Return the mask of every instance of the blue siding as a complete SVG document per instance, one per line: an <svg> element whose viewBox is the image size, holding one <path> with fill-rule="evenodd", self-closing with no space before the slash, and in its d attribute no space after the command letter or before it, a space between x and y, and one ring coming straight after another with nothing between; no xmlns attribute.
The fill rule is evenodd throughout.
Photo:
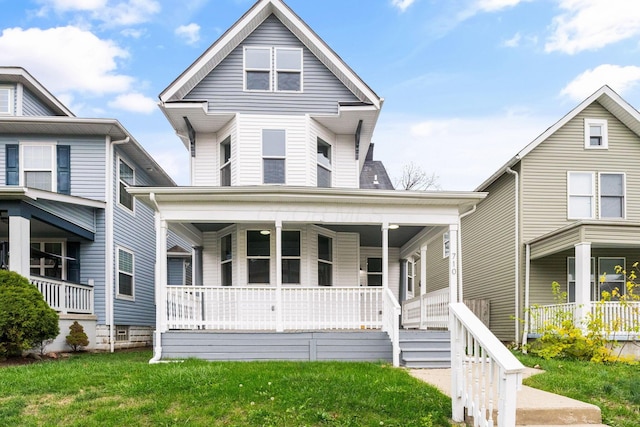
<svg viewBox="0 0 640 427"><path fill-rule="evenodd" d="M105 307L105 269L106 247L105 220L105 210L99 209L96 213L96 224L95 241L92 242L82 241L80 248L81 270L81 282L86 284L89 279L94 279L94 301L95 313L98 318L98 324L106 324Z"/></svg>
<svg viewBox="0 0 640 427"><path fill-rule="evenodd" d="M54 112L48 107L41 102L37 97L25 88L23 91L23 116L55 116Z"/></svg>
<svg viewBox="0 0 640 427"><path fill-rule="evenodd" d="M274 113L293 114L322 113L338 113L338 102L349 102L358 101L357 97L347 88L303 45L301 41L282 24L275 16L271 15L239 46L233 51L184 98L189 99L209 99L209 112L246 112L264 114ZM262 92L243 92L243 49L243 45L287 47L303 47L303 93Z"/></svg>
<svg viewBox="0 0 640 427"><path fill-rule="evenodd" d="M50 213L71 223L92 232L96 232L96 219L94 213L97 209L89 207L45 200L30 201L30 204Z"/></svg>

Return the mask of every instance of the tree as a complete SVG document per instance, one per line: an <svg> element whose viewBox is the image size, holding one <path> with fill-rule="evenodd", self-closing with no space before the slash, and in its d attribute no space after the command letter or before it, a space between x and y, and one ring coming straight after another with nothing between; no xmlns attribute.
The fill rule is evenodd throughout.
<svg viewBox="0 0 640 427"><path fill-rule="evenodd" d="M427 190L441 190L441 187L439 183L439 178L435 173L429 174L418 165L413 162L404 165L403 168L401 177L396 179L394 184L397 189L406 190L422 191Z"/></svg>
<svg viewBox="0 0 640 427"><path fill-rule="evenodd" d="M79 351L82 347L86 347L89 343L88 337L84 330L83 326L76 321L69 326L70 334L66 336L66 342L72 349L75 352Z"/></svg>

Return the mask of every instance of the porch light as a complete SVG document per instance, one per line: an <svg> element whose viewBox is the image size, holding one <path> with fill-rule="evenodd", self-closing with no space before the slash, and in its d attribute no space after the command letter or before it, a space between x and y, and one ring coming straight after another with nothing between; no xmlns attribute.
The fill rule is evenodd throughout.
<svg viewBox="0 0 640 427"><path fill-rule="evenodd" d="M395 230L399 228L399 225L397 224L391 224L390 226L389 224L389 229L391 230Z"/></svg>
<svg viewBox="0 0 640 427"><path fill-rule="evenodd" d="M269 235L271 233L270 230L261 230L260 233L262 235Z"/></svg>

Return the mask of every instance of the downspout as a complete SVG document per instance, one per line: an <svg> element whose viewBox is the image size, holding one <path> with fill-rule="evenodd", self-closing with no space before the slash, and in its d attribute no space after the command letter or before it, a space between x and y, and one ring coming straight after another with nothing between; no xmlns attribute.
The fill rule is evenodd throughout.
<svg viewBox="0 0 640 427"><path fill-rule="evenodd" d="M525 246L525 304L524 302L525 318L523 336L522 338L523 350L526 354L526 347L529 329L529 312L527 311L529 307L530 280L530 264L531 260L530 251L530 245L528 242Z"/></svg>
<svg viewBox="0 0 640 427"><path fill-rule="evenodd" d="M163 294L162 296L163 289L158 289L157 281L160 280L161 274L161 263L158 262L158 258L161 252L160 247L161 243L158 237L158 231L160 228L160 209L155 196L153 192L149 194L149 198L155 208L154 219L156 234L156 255L155 270L156 284L155 288L156 302L156 328L154 332L155 336L153 357L149 360L149 364L160 363L162 352L162 334L161 313L165 310L162 302Z"/></svg>
<svg viewBox="0 0 640 427"><path fill-rule="evenodd" d="M109 347L112 354L115 350L114 300L115 296L114 269L114 240L113 236L114 230L114 199L115 195L114 190L114 183L115 177L113 173L114 167L114 145L127 144L130 140L129 136L121 140L112 141L110 136L106 136L106 142L107 156L106 191L107 207L105 215L105 238L106 242L105 271L105 319L109 326Z"/></svg>
<svg viewBox="0 0 640 427"><path fill-rule="evenodd" d="M514 267L515 283L515 339L515 344L518 345L520 337L520 328L519 289L519 244L519 173L507 167L506 172L510 174L514 175L515 209L515 234L514 238L515 254L515 263Z"/></svg>
<svg viewBox="0 0 640 427"><path fill-rule="evenodd" d="M462 271L463 267L462 258L462 241L461 237L462 233L461 224L462 219L476 211L478 205L474 205L472 209L460 215L458 221L458 233L457 237L458 253L458 295L460 301L464 301L463 296L463 284Z"/></svg>

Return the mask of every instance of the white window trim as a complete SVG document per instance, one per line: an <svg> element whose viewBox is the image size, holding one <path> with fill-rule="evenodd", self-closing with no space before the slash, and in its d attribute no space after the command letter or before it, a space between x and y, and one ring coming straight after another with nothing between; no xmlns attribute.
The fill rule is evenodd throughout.
<svg viewBox="0 0 640 427"><path fill-rule="evenodd" d="M296 256L286 256L281 253L281 260L299 260L300 264L300 270L299 281L296 283L282 283L283 286L296 285L301 285L303 278L303 270L302 272L303 264L302 258L303 250L302 252L303 246L303 233L301 229L286 229L281 232L299 232L299 249L300 255ZM281 250L282 252L282 247Z"/></svg>
<svg viewBox="0 0 640 427"><path fill-rule="evenodd" d="M219 164L220 162L219 178L220 180L219 185L222 186L222 173L223 169L228 166L230 169L230 176L231 174L232 161L231 144L231 137L232 136L228 135L221 139L223 140L219 144L219 157L220 155ZM224 162L223 153L223 145L228 139L229 144L230 155L228 161ZM229 185L231 187L231 181Z"/></svg>
<svg viewBox="0 0 640 427"><path fill-rule="evenodd" d="M316 238L316 247L315 249L317 262L320 263L326 264L331 266L331 283L328 285L320 285L318 280L316 286L321 287L331 287L335 286L335 272L334 263L336 244L336 234L332 233L327 233L324 229L322 232L318 232ZM331 239L331 261L326 260L319 258L319 238L320 236ZM316 276L316 280L318 279Z"/></svg>
<svg viewBox="0 0 640 427"><path fill-rule="evenodd" d="M443 257L444 260L450 256L450 246L451 244L449 231L444 232L442 237ZM447 248L446 242L447 243L449 243L449 247Z"/></svg>
<svg viewBox="0 0 640 427"><path fill-rule="evenodd" d="M6 111L0 111L0 116L13 116L14 114L14 90L13 86L10 86L0 85L0 91L7 91L8 97L8 110Z"/></svg>
<svg viewBox="0 0 640 427"><path fill-rule="evenodd" d="M379 259L381 262L381 266L382 264L383 258L380 256L367 256L366 259L366 283L367 287L376 287L378 288L383 287L384 283L383 282L382 275L383 277L383 271L377 272L373 272L369 271L369 260L374 259ZM380 276L380 285L371 285L369 282L369 276ZM384 266L382 266L382 267L384 271Z"/></svg>
<svg viewBox="0 0 640 427"><path fill-rule="evenodd" d="M51 171L51 189L47 191L57 192L57 152L56 148L57 144L56 142L43 142L39 141L35 142L27 141L20 141L19 146L20 151L19 156L19 186L26 187L25 173L29 171ZM51 150L51 169L26 169L24 163L25 159L24 148L33 146L48 146Z"/></svg>
<svg viewBox="0 0 640 427"><path fill-rule="evenodd" d="M567 198L566 202L567 210L567 219L595 219L596 200L595 199L596 195L596 191L595 187L596 183L595 177L595 173L591 171L567 171ZM574 217L570 216L570 203L572 195L585 197L589 195L592 199L590 216L586 217ZM591 193L590 195L584 194L572 194L570 190L571 178L571 174L590 174L592 183Z"/></svg>
<svg viewBox="0 0 640 427"><path fill-rule="evenodd" d="M231 268L232 272L231 277L231 284L225 287L234 287L234 273L233 269L234 263L234 256L235 254L233 249L234 233L232 232L222 234L219 239L219 243L220 247L218 252L220 253L220 286L223 286L223 266L231 263ZM222 259L222 240L229 237L231 242L231 259Z"/></svg>
<svg viewBox="0 0 640 427"><path fill-rule="evenodd" d="M38 243L40 247L39 251L45 252L44 247L45 243L61 243L61 252L62 259L60 260L61 268L61 280L67 280L67 238L40 238L31 241L30 244ZM30 264L30 268L40 268L41 273L43 269L47 268L42 262L42 258L38 258L40 259L40 265ZM45 277L43 273L39 275Z"/></svg>
<svg viewBox="0 0 640 427"><path fill-rule="evenodd" d="M124 160L121 156L117 156L116 160L117 162L117 182L116 186L117 188L116 195L117 201L117 205L123 210L134 216L135 216L136 206L136 200L134 196L132 199L132 208L130 209L126 206L120 203L120 183L122 182L120 178L120 162L124 163L133 170L133 181L135 185L136 179L136 170L128 161ZM127 187L131 186L124 182L122 183Z"/></svg>
<svg viewBox="0 0 640 427"><path fill-rule="evenodd" d="M116 254L115 258L116 264L116 282L115 286L116 290L116 298L126 300L135 301L135 255L133 251L128 249L121 246L116 246ZM120 294L119 283L119 276L121 272L124 274L131 275L132 285L132 295ZM121 251L129 253L132 257L132 273L125 272L120 270L119 257L120 250Z"/></svg>
<svg viewBox="0 0 640 427"><path fill-rule="evenodd" d="M273 48L264 46L252 45L248 45L243 47L243 87L244 91L249 92L256 92L260 93L273 92L274 88L273 78L274 60L274 53ZM269 69L257 68L247 68L246 64L246 60L247 56L246 53L248 49L256 49L269 50L270 54L270 65ZM269 90L247 89L247 71L258 71L262 72L269 71Z"/></svg>
<svg viewBox="0 0 640 427"><path fill-rule="evenodd" d="M606 259L623 260L622 269L626 272L626 257L622 256L609 256L607 257L598 257L597 268L598 268L597 287L598 293L597 297L597 301L602 300L602 291L600 285L601 285L600 278L602 275L601 269L601 265L600 261ZM619 290L622 296L626 293L626 275L623 275L622 281L620 283Z"/></svg>
<svg viewBox="0 0 640 427"><path fill-rule="evenodd" d="M596 119L584 118L584 148L592 150L604 150L608 149L608 129L607 120L603 119ZM601 126L602 132L602 144L599 146L590 146L590 126L592 125Z"/></svg>
<svg viewBox="0 0 640 427"><path fill-rule="evenodd" d="M316 146L321 140L325 144L329 146L329 165L322 164L318 159L317 148L316 151L316 159L317 167L320 167L326 170L330 173L331 180L329 188L333 188L333 184L334 176L333 172L334 156L334 146L323 138L317 135L316 140ZM316 186L318 186L318 182L317 169L316 170Z"/></svg>
<svg viewBox="0 0 640 427"><path fill-rule="evenodd" d="M263 128L260 130L261 146L261 167L262 185L286 185L287 181L287 161L288 149L289 149L287 141L288 141L288 130L281 128ZM284 131L285 137L285 156L264 156L264 137L263 130L273 130ZM284 183L265 183L264 162L265 159L274 160L284 160Z"/></svg>
<svg viewBox="0 0 640 427"><path fill-rule="evenodd" d="M620 219L626 219L626 212L627 214L626 205L627 200L626 187L626 173L622 172L608 172L599 172L598 175L598 214L599 219L609 219L613 220ZM601 196L602 198L601 189L602 189L601 182L601 176L604 175L622 175L623 193L623 201L622 216L621 218L613 217L602 217L602 209Z"/></svg>
<svg viewBox="0 0 640 427"><path fill-rule="evenodd" d="M248 228L243 231L245 234L245 246L244 251L246 266L246 282L248 286L269 286L273 284L272 276L274 272L274 258L272 255L275 249L275 239L270 236L274 236L275 230L269 227L261 228L257 228ZM269 230L269 256L251 256L248 254L249 242L248 234L250 231L259 232L263 230ZM269 261L269 282L265 283L257 282L250 282L249 267L249 261L252 259L265 259Z"/></svg>
<svg viewBox="0 0 640 427"><path fill-rule="evenodd" d="M274 47L273 50L273 70L274 68L273 77L274 80L273 85L275 92L294 93L302 93L304 85L303 78L304 74L303 72L304 56L304 52L302 48L282 47ZM278 68L277 59L277 52L281 50L300 51L300 70L283 68L282 69ZM278 72L287 72L294 73L292 72L300 73L300 90L280 90L277 83L278 81Z"/></svg>

